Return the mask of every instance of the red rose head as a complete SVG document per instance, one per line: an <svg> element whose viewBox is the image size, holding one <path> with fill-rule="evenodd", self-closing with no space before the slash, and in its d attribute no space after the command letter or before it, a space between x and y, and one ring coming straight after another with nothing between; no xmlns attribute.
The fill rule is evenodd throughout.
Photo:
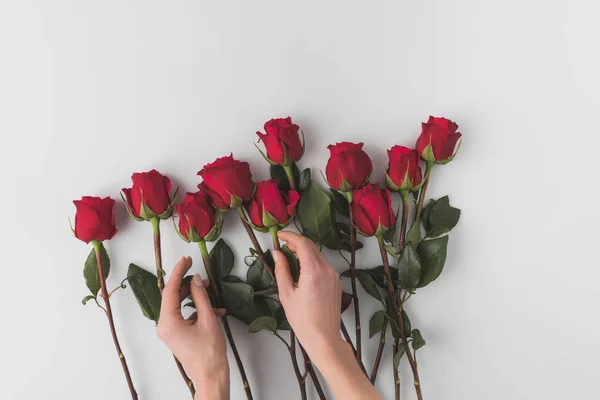
<svg viewBox="0 0 600 400"><path fill-rule="evenodd" d="M391 200L390 191L381 189L379 185L370 183L360 189L353 191L353 201L351 204L356 228L365 236L381 235L394 226L396 218L391 206Z"/></svg>
<svg viewBox="0 0 600 400"><path fill-rule="evenodd" d="M163 219L169 218L172 214L173 205L175 196L171 197L170 193L171 189L171 180L154 169L150 171L141 173L133 173L132 178L133 184L131 188L123 188L124 199L129 213L135 220L149 220L156 217Z"/></svg>
<svg viewBox="0 0 600 400"><path fill-rule="evenodd" d="M299 133L299 129L298 125L292 123L291 117L284 118L272 119L264 124L264 129L266 133L256 132L260 139L265 145L267 153L267 160L272 164L276 164L288 166L297 161L302 157L304 149L303 145L300 140Z"/></svg>
<svg viewBox="0 0 600 400"><path fill-rule="evenodd" d="M358 143L342 142L335 145L328 145L331 154L326 167L326 174L328 183L331 188L345 192L348 192L362 187L368 182L373 171L372 161L369 157L362 149L364 143Z"/></svg>
<svg viewBox="0 0 600 400"><path fill-rule="evenodd" d="M428 122L422 124L422 132L417 141L416 146L417 152L421 158L430 163L444 164L451 161L455 155L455 148L458 141L462 135L457 130L459 125L445 118L438 118L430 116Z"/></svg>
<svg viewBox="0 0 600 400"><path fill-rule="evenodd" d="M195 193L187 193L182 204L174 205L175 209L179 216L179 233L185 241L199 242L203 240L209 241L213 241L217 239L221 231L222 221L221 213L212 204L208 195L205 192L199 191Z"/></svg>
<svg viewBox="0 0 600 400"><path fill-rule="evenodd" d="M109 197L104 198L83 196L80 200L73 201L76 207L75 226L74 233L77 238L87 243L94 241L102 241L111 239L117 232L115 225L114 214L114 209L115 201Z"/></svg>
<svg viewBox="0 0 600 400"><path fill-rule="evenodd" d="M419 165L419 158L416 150L401 146L394 146L388 150L389 164L386 173L386 178L389 189L394 191L403 190L411 190L418 186L422 182L422 177Z"/></svg>
<svg viewBox="0 0 600 400"><path fill-rule="evenodd" d="M213 163L206 164L198 173L204 180L197 186L209 195L213 204L219 208L224 210L241 206L243 202L247 200L251 197L254 190L254 185L248 163L235 160L232 155L216 159Z"/></svg>
<svg viewBox="0 0 600 400"><path fill-rule="evenodd" d="M295 211L295 208L300 198L299 192L291 190L286 193L278 189L278 180L270 180L257 183L256 191L251 201L245 204L252 223L257 230L267 231L268 228L276 226L282 228L286 226L290 223Z"/></svg>

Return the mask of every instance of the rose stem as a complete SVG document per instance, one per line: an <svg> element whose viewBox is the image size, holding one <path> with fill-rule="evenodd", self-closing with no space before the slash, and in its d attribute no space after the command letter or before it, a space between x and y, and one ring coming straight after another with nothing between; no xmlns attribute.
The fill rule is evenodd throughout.
<svg viewBox="0 0 600 400"><path fill-rule="evenodd" d="M237 349L228 321L227 316L223 316L221 319L225 332L236 362L243 384L247 399L252 400L253 398L243 363ZM200 241L198 244L210 283L210 288L219 306L221 305L220 294L217 282L216 282L208 250L205 241Z"/></svg>
<svg viewBox="0 0 600 400"><path fill-rule="evenodd" d="M267 262L264 251L260 245L254 231L247 221L243 208L240 205L237 209L241 221L251 241L260 261L262 262L269 274L272 280L274 286L276 287L276 281L271 263Z"/></svg>
<svg viewBox="0 0 600 400"><path fill-rule="evenodd" d="M354 312L355 316L356 356L357 362L362 365L361 340L361 327L360 318L359 301L357 292L356 277L356 245L357 247L356 238L356 227L354 223L354 218L352 206L353 197L352 196L352 192L345 192L348 200L349 210L349 219L350 241L351 250L350 269L350 275Z"/></svg>
<svg viewBox="0 0 600 400"><path fill-rule="evenodd" d="M372 371L370 380L373 385L375 383L378 371L381 361L384 349L386 342L386 333L388 324L388 320L389 319L385 318L382 327L382 331L381 329L379 344L375 360Z"/></svg>
<svg viewBox="0 0 600 400"><path fill-rule="evenodd" d="M157 284L162 297L162 292L165 285L164 280L165 272L162 267L161 241L160 228L160 218L155 217L150 220L153 228L154 240L154 247L157 277ZM187 374L180 361L173 355L175 362L180 373L194 398L196 391L193 382Z"/></svg>
<svg viewBox="0 0 600 400"><path fill-rule="evenodd" d="M395 400L400 400L400 380L398 370L398 368L392 362L393 366L393 374L395 393ZM392 353L395 358L395 354L396 355L398 351L398 347L399 343L398 339L395 339L393 343L393 349Z"/></svg>
<svg viewBox="0 0 600 400"><path fill-rule="evenodd" d="M400 336L411 368L413 373L415 390L417 395L418 400L423 400L417 364L415 362L410 350L408 341L407 341L404 329L404 324L402 316L402 304L398 306L396 298L396 293L393 286L391 276L389 261L382 236L378 235L377 237L387 283L387 293L390 298L394 312L395 319L400 331ZM397 289L397 293L401 298L401 289Z"/></svg>
<svg viewBox="0 0 600 400"><path fill-rule="evenodd" d="M406 233L408 220L409 206L409 192L406 190L400 190L400 194L402 201L402 206L403 204L402 211L401 222L399 240L399 248L401 251L404 247L406 238Z"/></svg>
<svg viewBox="0 0 600 400"><path fill-rule="evenodd" d="M306 391L305 378L300 373L298 365L296 350L296 339L295 334L291 328L290 330L290 342L291 350L290 352L294 368L300 387L302 399L306 399ZM321 400L326 398L311 361L308 355L300 345L301 350L305 361L305 370L309 373ZM272 237L273 245L275 250L281 251L281 246L277 235L278 229L276 226L269 229Z"/></svg>
<svg viewBox="0 0 600 400"><path fill-rule="evenodd" d="M296 191L296 185L295 178L293 172L292 166L285 166L282 168L284 168L290 187L290 189Z"/></svg>
<svg viewBox="0 0 600 400"><path fill-rule="evenodd" d="M428 186L431 173L432 169L435 164L431 162L427 162L423 186L422 186L419 194L419 198L415 214L415 220L419 219L421 216L423 206L426 193Z"/></svg>
<svg viewBox="0 0 600 400"><path fill-rule="evenodd" d="M126 360L119 343L115 327L108 293L104 276L101 253L102 242L98 241L93 241L92 243L94 247L96 258L99 277L101 288L101 296L103 297L105 305L105 311L109 324L114 344L124 372L131 395L133 400L137 400L138 396L133 384L132 380Z"/></svg>
<svg viewBox="0 0 600 400"><path fill-rule="evenodd" d="M355 354L356 356L356 350L353 343L351 339L348 331L343 321L344 320L340 320L340 327L345 340L351 347L354 355ZM364 374L367 375L367 373L363 363L359 363L359 365Z"/></svg>

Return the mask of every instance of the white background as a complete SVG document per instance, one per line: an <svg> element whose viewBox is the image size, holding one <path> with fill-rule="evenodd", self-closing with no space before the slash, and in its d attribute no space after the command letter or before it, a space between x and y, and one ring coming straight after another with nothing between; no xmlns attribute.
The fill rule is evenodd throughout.
<svg viewBox="0 0 600 400"><path fill-rule="evenodd" d="M269 118L289 115L305 130L308 150L300 166L311 166L316 179L328 156L327 145L340 140L365 141L380 180L386 161L385 150L395 144L413 145L423 121L431 114L457 120L465 140L456 161L434 171L430 194L435 198L447 193L464 214L452 236L444 275L409 301L409 311L428 342L419 357L424 392L427 400L600 399L600 338L598 321L599 265L597 254L600 214L597 204L600 89L598 4L585 0L271 1L49 1L3 0L0 4L0 94L2 257L0 386L2 399L128 399L128 393L102 311L79 303L87 291L80 271L90 248L72 237L67 219L76 211L71 201L83 195L119 196L119 189L130 185L130 173L155 168L172 177L183 191L195 189L202 165L228 153L250 161L256 178L267 178L267 167L254 147L256 132ZM166 348L162 346L128 289L113 296L117 327L141 400L190 398ZM251 335L236 321L232 325L257 399L296 398L298 388L285 350L277 339L265 333ZM129 261L153 269L151 225L130 220L119 201L117 217L120 233L107 244L114 266L108 283L115 287L124 276ZM192 255L200 272L197 248L180 241L169 223L163 224L165 266L168 270L181 255ZM234 245L239 262L250 244L233 215L227 217L223 235ZM392 397L390 356L386 356L376 388L388 399ZM377 253L372 243L358 256L361 267L377 266ZM364 327L377 304L361 291ZM414 399L408 368L403 367L403 399ZM232 367L232 399L243 398L236 367ZM377 340L368 340L365 330L365 362L371 366ZM344 263L333 253L327 256L340 272Z"/></svg>

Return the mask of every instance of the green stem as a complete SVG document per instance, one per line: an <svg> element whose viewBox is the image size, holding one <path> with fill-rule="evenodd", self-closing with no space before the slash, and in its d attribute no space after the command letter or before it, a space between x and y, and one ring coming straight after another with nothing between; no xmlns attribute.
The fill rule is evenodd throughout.
<svg viewBox="0 0 600 400"><path fill-rule="evenodd" d="M161 241L160 226L160 219L157 217L150 219L153 228L154 244L155 259L157 275L157 285L162 294L165 285L164 280L165 272L162 267Z"/></svg>
<svg viewBox="0 0 600 400"><path fill-rule="evenodd" d="M243 225L247 233L260 260L266 268L272 280L274 286L276 287L276 279L274 273L274 267L271 262L268 261L262 248L256 236L254 231L248 222L246 216L242 207L237 207L238 214Z"/></svg>
<svg viewBox="0 0 600 400"><path fill-rule="evenodd" d="M427 162L426 166L426 170L424 178L424 182L419 194L419 198L415 215L415 220L420 219L423 205L430 178L431 172L435 163L431 162Z"/></svg>
<svg viewBox="0 0 600 400"><path fill-rule="evenodd" d="M269 228L269 232L271 235L273 243L274 249L280 251L281 249L280 243L277 234L279 230L280 229L276 226Z"/></svg>
<svg viewBox="0 0 600 400"><path fill-rule="evenodd" d="M240 374L247 399L252 400L253 398L249 383L242 360L240 356L236 345L226 316L222 316L221 319L228 341L232 351ZM210 283L209 287L212 291L217 303L217 306L221 306L221 301L219 287L215 279L208 249L204 240L198 242L198 245Z"/></svg>
<svg viewBox="0 0 600 400"><path fill-rule="evenodd" d="M296 191L296 184L292 166L294 164L287 166L283 166L284 169L290 186L290 189Z"/></svg>
<svg viewBox="0 0 600 400"><path fill-rule="evenodd" d="M155 217L150 219L153 229L154 245L155 259L157 275L157 285L162 297L162 292L165 286L164 280L165 272L162 266L161 240L160 227L160 218ZM195 395L195 388L193 383L187 374L180 361L173 355L177 367L181 375L189 389L193 398Z"/></svg>
<svg viewBox="0 0 600 400"><path fill-rule="evenodd" d="M419 375L417 364L416 364L410 350L409 343L406 337L404 325L404 321L402 317L402 306L398 304L396 296L397 295L401 298L402 294L400 289L395 290L392 282L389 260L382 235L378 235L377 238L382 259L387 286L387 294L390 299L394 313L395 321L399 327L400 335L406 354L409 363L412 370L414 381L414 385L418 400L422 400L423 399Z"/></svg>
<svg viewBox="0 0 600 400"><path fill-rule="evenodd" d="M138 396L133 384L132 380L126 360L119 343L113 317L104 275L104 271L102 263L101 250L103 246L101 241L93 241L92 243L94 247L100 283L101 285L101 295L104 300L105 306L105 311L109 324L113 341L119 358L125 375L132 399L137 400Z"/></svg>
<svg viewBox="0 0 600 400"><path fill-rule="evenodd" d="M355 329L356 351L355 357L360 366L362 363L361 340L362 339L361 330L361 324L359 302L357 291L356 278L356 249L357 245L356 236L356 227L354 223L354 215L352 205L353 197L351 192L345 192L348 201L349 211L349 222L350 240L351 254L349 266L352 295L352 299L355 319Z"/></svg>
<svg viewBox="0 0 600 400"><path fill-rule="evenodd" d="M399 248L401 251L404 247L406 238L406 233L408 220L409 206L409 192L406 190L401 190L400 193L403 205L402 210L399 241Z"/></svg>

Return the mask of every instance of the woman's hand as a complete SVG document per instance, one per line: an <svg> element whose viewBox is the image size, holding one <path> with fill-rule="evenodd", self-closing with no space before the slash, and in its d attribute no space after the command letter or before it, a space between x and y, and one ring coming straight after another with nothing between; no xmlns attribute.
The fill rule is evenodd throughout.
<svg viewBox="0 0 600 400"><path fill-rule="evenodd" d="M220 329L218 317L224 315L224 310L218 309L213 311L206 289L209 284L208 280L203 281L198 274L194 276L190 285L191 296L196 307L196 313L186 320L181 313L180 286L185 273L190 269L192 262L191 257L183 257L176 265L171 276L163 291L160 318L157 329L157 333L159 337L179 360L190 375L197 387L196 399L229 399L229 368L227 359L225 339Z"/></svg>
<svg viewBox="0 0 600 400"><path fill-rule="evenodd" d="M284 254L278 251L273 252L276 262L275 271L279 289L279 298L285 310L286 316L299 341L325 378L336 398L349 400L354 399L381 399L359 366L349 345L341 337L340 331L341 297L341 281L337 273L324 258L309 239L292 232L279 232L278 237L287 243L289 249L298 255L301 271L297 285L294 285L287 260Z"/></svg>
<svg viewBox="0 0 600 400"><path fill-rule="evenodd" d="M278 233L280 239L287 242L287 247L299 256L301 272L297 286L294 285L287 260L282 252L273 252L276 259L276 266L275 271L279 289L279 298L285 310L287 318L297 337L307 352L317 354L321 353L322 349L342 341L340 331L340 324L342 284L337 272L330 266L317 249L312 241L298 234L286 230Z"/></svg>

